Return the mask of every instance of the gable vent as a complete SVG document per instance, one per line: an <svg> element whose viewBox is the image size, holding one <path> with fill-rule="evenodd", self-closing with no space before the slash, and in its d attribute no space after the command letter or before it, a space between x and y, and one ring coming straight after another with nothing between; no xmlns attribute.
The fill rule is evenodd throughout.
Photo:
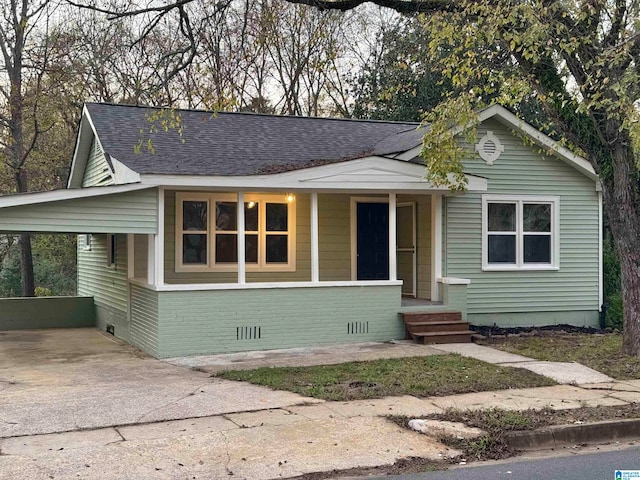
<svg viewBox="0 0 640 480"><path fill-rule="evenodd" d="M236 332L237 340L256 340L261 338L261 326L240 326L236 328Z"/></svg>
<svg viewBox="0 0 640 480"><path fill-rule="evenodd" d="M479 141L475 146L475 150L486 163L488 165L492 165L500 156L503 151L504 153L504 148L497 136L494 135L492 131L488 131Z"/></svg>
<svg viewBox="0 0 640 480"><path fill-rule="evenodd" d="M369 333L369 322L368 321L364 322L347 322L347 335L360 334L365 334Z"/></svg>

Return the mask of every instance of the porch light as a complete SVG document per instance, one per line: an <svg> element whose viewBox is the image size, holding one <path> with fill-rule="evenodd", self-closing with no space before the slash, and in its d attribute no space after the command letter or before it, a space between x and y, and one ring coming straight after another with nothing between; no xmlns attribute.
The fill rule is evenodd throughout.
<svg viewBox="0 0 640 480"><path fill-rule="evenodd" d="M287 193L286 195L286 199L288 203L291 203L295 201L295 195L292 193Z"/></svg>
<svg viewBox="0 0 640 480"><path fill-rule="evenodd" d="M254 201L250 201L249 203L248 201L247 208L250 209L251 209L255 207L256 203Z"/></svg>

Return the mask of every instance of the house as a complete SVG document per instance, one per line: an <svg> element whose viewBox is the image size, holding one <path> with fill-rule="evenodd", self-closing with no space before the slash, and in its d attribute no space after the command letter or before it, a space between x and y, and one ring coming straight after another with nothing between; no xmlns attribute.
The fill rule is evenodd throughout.
<svg viewBox="0 0 640 480"><path fill-rule="evenodd" d="M84 106L68 186L65 190L0 197L0 231L78 232L78 296L94 298L97 325L157 357L232 352L323 344L390 340L406 337L402 313L456 314L474 324L526 326L560 323L597 326L602 299L601 262L602 199L597 177L589 164L498 105L479 112L477 154L464 162L468 190L459 194L428 183L419 154L423 132L411 123L292 117L185 110L165 111L146 107L89 103Z"/></svg>

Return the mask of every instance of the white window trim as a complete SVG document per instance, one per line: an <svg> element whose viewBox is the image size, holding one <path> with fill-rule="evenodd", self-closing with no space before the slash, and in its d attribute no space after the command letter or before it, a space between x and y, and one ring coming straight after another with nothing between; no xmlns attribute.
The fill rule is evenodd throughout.
<svg viewBox="0 0 640 480"><path fill-rule="evenodd" d="M482 271L552 271L559 270L560 260L560 198L556 196L514 195L482 195ZM516 264L489 264L488 259L488 203L515 203L517 215L516 236ZM523 228L522 203L546 203L551 204L551 262L547 264L523 263Z"/></svg>
<svg viewBox="0 0 640 480"><path fill-rule="evenodd" d="M215 202L220 201L237 202L237 195L226 193L198 193L176 192L175 253L175 272L238 272L238 264L215 264L215 234L213 213ZM255 201L259 206L260 210L258 230L258 255L259 263L245 263L247 272L296 272L296 217L295 202L287 202L284 191L282 194L244 194L244 202ZM182 234L183 216L182 201L208 201L207 236L207 265L183 265L182 258L183 238ZM288 232L280 232L288 234L288 262L280 264L266 264L266 203L279 203L288 205Z"/></svg>

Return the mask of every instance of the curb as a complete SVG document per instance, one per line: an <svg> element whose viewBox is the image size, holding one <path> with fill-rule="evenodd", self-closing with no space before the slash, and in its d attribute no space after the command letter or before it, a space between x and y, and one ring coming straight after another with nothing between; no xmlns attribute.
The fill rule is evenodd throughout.
<svg viewBox="0 0 640 480"><path fill-rule="evenodd" d="M607 421L577 425L561 425L530 431L518 431L505 433L504 440L511 447L518 450L550 449L563 446L590 443L599 443L627 439L640 438L640 419L624 419L626 420Z"/></svg>

